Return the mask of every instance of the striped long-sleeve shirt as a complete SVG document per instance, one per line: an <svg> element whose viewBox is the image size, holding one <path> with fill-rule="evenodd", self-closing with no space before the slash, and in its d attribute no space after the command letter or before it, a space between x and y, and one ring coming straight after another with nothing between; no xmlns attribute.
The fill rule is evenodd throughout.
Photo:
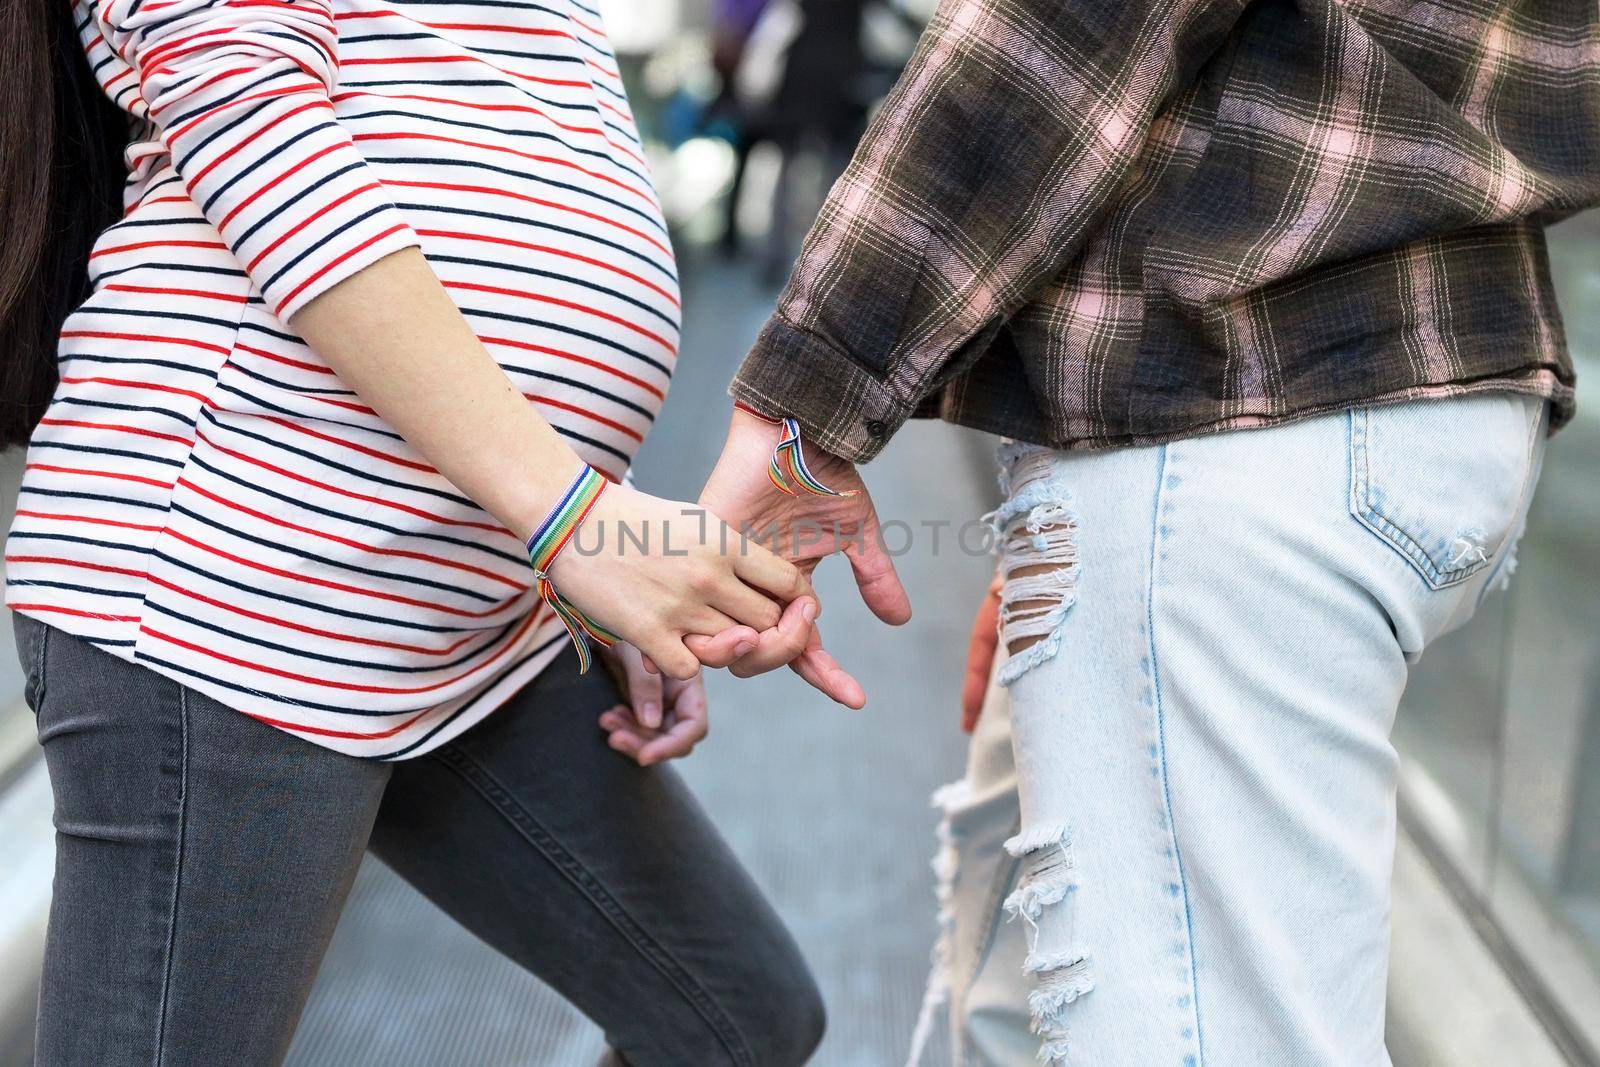
<svg viewBox="0 0 1600 1067"><path fill-rule="evenodd" d="M576 0L436 0L77 0L81 37L100 84L133 120L126 216L99 239L91 259L92 294L62 329L59 390L31 442L14 525L6 546L7 603L271 723L345 752L384 759L417 755L466 729L539 671L561 648L565 631L530 589L532 574L520 541L455 489L358 398L286 324L293 312L335 283L399 248L419 245L478 335L517 386L587 462L619 479L660 407L676 356L679 297L670 245L610 48L593 8Z"/></svg>

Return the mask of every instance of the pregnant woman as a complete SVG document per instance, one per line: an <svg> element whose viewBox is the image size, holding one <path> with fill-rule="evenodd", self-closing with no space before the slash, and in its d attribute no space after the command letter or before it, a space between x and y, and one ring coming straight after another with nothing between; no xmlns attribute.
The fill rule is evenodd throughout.
<svg viewBox="0 0 1600 1067"><path fill-rule="evenodd" d="M606 1030L613 1063L799 1065L821 1036L819 997L794 944L677 778L617 758L597 723L605 715L619 748L643 763L684 751L703 729L697 673L774 642L805 646L818 605L796 569L711 525L700 542L660 551L664 525L681 510L620 483L663 398L677 352L678 298L670 245L598 13L575 0L47 0L5 6L0 319L4 319L7 440L32 439L6 557L8 592L55 796L58 856L38 1023L40 1065L269 1064L281 1061L362 853L371 849L470 930L555 987ZM626 716L606 671L587 671L592 648L625 640L667 674L667 709L637 693Z"/></svg>

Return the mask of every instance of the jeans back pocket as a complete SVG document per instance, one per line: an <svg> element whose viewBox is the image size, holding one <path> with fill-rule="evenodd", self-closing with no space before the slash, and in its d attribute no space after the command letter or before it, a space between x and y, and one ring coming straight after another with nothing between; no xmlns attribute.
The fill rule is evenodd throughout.
<svg viewBox="0 0 1600 1067"><path fill-rule="evenodd" d="M1357 409L1350 411L1350 509L1353 516L1402 555L1432 588L1440 589L1466 580L1490 564L1514 534L1544 424L1545 400L1516 393L1494 392Z"/></svg>

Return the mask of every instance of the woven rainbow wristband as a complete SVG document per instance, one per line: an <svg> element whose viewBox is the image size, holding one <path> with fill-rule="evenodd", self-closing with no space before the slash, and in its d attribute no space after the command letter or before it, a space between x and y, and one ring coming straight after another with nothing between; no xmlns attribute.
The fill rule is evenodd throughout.
<svg viewBox="0 0 1600 1067"><path fill-rule="evenodd" d="M769 466L769 477L775 487L786 495L797 496L803 494L837 497L850 497L858 494L859 490L837 491L826 486L813 476L805 463L798 421L792 418L772 419L741 402L735 401L736 408L770 424L782 426L780 441L775 447Z"/></svg>
<svg viewBox="0 0 1600 1067"><path fill-rule="evenodd" d="M617 636L600 626L561 596L548 576L548 569L571 540L608 485L607 481L586 463L560 501L527 542L529 558L535 574L538 593L563 622L579 656L580 673L587 673L593 660L588 642L592 640L607 648L618 640Z"/></svg>

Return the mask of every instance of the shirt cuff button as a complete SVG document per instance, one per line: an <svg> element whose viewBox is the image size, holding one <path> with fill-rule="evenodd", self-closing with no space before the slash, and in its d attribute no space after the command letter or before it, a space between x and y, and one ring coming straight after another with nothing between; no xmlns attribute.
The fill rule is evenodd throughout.
<svg viewBox="0 0 1600 1067"><path fill-rule="evenodd" d="M876 419L872 419L865 422L865 430L870 437L876 440L882 439L886 434L887 428L884 421Z"/></svg>

